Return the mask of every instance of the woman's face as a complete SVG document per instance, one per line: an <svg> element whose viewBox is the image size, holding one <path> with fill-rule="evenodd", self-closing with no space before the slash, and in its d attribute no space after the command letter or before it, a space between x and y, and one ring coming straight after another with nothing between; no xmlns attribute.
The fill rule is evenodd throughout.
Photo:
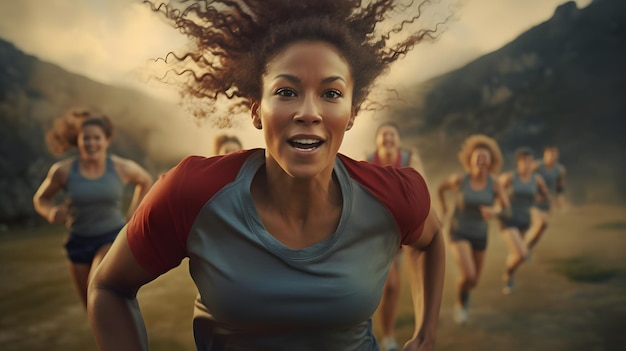
<svg viewBox="0 0 626 351"><path fill-rule="evenodd" d="M549 148L545 150L543 155L544 163L548 165L552 165L556 163L558 159L559 155L558 149L554 148Z"/></svg>
<svg viewBox="0 0 626 351"><path fill-rule="evenodd" d="M263 130L267 149L267 166L278 165L289 175L296 178L312 178L323 172L331 174L335 158L344 136L346 130L350 129L354 120L352 104L353 82L348 64L332 45L318 41L300 41L289 45L268 62L265 73L262 77L262 90L261 101L252 103L253 125Z"/></svg>
<svg viewBox="0 0 626 351"><path fill-rule="evenodd" d="M78 148L82 159L93 160L105 157L108 148L110 144L110 140L106 136L104 131L99 125L84 125L78 136Z"/></svg>
<svg viewBox="0 0 626 351"><path fill-rule="evenodd" d="M470 167L472 171L488 171L491 165L491 154L488 149L482 148L477 148L472 151L470 158Z"/></svg>
<svg viewBox="0 0 626 351"><path fill-rule="evenodd" d="M523 174L527 174L531 172L533 167L534 159L534 157L529 155L530 156L521 156L517 158L516 164L518 173Z"/></svg>
<svg viewBox="0 0 626 351"><path fill-rule="evenodd" d="M376 140L376 145L378 149L385 149L390 151L397 149L400 145L400 137L398 131L395 127L388 125L380 127L377 133Z"/></svg>
<svg viewBox="0 0 626 351"><path fill-rule="evenodd" d="M224 143L220 146L220 147L217 154L220 155L226 155L234 152L239 151L243 148L237 143L233 141L228 141Z"/></svg>

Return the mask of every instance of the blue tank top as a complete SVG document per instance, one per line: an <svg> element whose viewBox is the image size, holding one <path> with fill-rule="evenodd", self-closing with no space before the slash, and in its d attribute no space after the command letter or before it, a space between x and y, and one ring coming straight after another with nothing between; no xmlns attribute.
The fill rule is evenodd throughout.
<svg viewBox="0 0 626 351"><path fill-rule="evenodd" d="M476 238L482 238L487 235L488 227L488 223L483 218L480 211L480 206L492 206L495 200L496 196L494 188L493 178L489 176L485 186L479 190L475 190L471 187L470 180L470 175L466 174L461 181L459 195L455 209L454 218L452 225L452 229L469 237Z"/></svg>
<svg viewBox="0 0 626 351"><path fill-rule="evenodd" d="M102 176L96 179L90 179L83 176L80 172L78 159L72 162L65 186L70 202L69 207L70 215L67 226L73 235L92 237L100 235L122 227L126 223L121 211L121 205L124 185L116 171L112 160L107 155L105 171Z"/></svg>
<svg viewBox="0 0 626 351"><path fill-rule="evenodd" d="M536 170L536 173L540 175L545 181L547 187L551 194L556 194L556 187L557 181L561 175L562 166L556 162L550 170L542 161L539 166Z"/></svg>
<svg viewBox="0 0 626 351"><path fill-rule="evenodd" d="M510 198L512 213L512 220L518 223L530 223L530 209L534 204L536 196L538 192L538 185L535 177L533 174L528 182L523 182L518 173L519 172L514 172L511 181L511 188L512 190Z"/></svg>

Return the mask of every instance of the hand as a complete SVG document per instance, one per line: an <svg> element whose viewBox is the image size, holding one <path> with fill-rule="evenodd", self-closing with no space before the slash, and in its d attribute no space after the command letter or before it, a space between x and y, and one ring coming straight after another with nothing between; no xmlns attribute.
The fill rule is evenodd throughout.
<svg viewBox="0 0 626 351"><path fill-rule="evenodd" d="M434 341L430 340L422 340L415 338L413 338L408 341L404 346L403 350L406 351L430 351L434 350Z"/></svg>
<svg viewBox="0 0 626 351"><path fill-rule="evenodd" d="M68 207L63 205L64 206L54 206L50 211L47 218L50 223L57 224L61 224L65 223L69 215L69 211Z"/></svg>
<svg viewBox="0 0 626 351"><path fill-rule="evenodd" d="M490 220L498 217L499 211L492 206L480 206L480 210L482 217L486 220Z"/></svg>

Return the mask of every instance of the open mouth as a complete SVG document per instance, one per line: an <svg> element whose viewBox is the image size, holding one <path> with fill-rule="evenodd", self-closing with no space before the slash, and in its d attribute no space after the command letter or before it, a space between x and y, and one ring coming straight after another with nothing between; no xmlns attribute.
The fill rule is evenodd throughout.
<svg viewBox="0 0 626 351"><path fill-rule="evenodd" d="M288 140L288 143L294 148L299 151L301 151L308 152L313 151L321 146L324 142L320 140L314 139L295 139L291 140Z"/></svg>

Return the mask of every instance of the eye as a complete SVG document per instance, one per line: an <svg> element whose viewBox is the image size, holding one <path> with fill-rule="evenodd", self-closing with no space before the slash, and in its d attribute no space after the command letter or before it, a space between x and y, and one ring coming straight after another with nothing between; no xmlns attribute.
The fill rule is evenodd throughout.
<svg viewBox="0 0 626 351"><path fill-rule="evenodd" d="M341 92L340 91L335 89L331 89L324 92L322 95L325 98L331 99L335 99L339 98L343 96Z"/></svg>
<svg viewBox="0 0 626 351"><path fill-rule="evenodd" d="M276 90L274 94L283 97L293 97L297 96L296 91L290 88L280 88Z"/></svg>

